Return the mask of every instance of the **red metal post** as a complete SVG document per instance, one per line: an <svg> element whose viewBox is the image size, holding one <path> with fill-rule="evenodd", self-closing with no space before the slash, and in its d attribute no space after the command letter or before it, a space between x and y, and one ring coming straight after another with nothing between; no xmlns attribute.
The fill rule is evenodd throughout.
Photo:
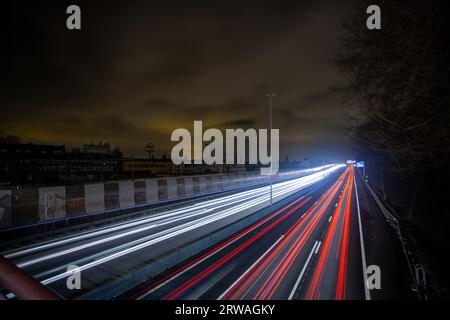
<svg viewBox="0 0 450 320"><path fill-rule="evenodd" d="M10 291L20 300L58 300L61 298L38 281L26 273L4 257L0 256L0 285L4 288Z"/></svg>

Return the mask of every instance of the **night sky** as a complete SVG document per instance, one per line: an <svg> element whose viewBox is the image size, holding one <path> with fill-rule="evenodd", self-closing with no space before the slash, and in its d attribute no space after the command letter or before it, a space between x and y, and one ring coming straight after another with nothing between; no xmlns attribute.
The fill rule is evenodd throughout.
<svg viewBox="0 0 450 320"><path fill-rule="evenodd" d="M344 1L136 1L7 1L2 4L2 68L0 102L0 135L17 135L27 142L57 144L66 144L69 149L93 141L110 141L113 146L119 146L126 155L144 156L146 142L154 142L158 154L171 154L170 132L183 126L192 130L193 120L203 120L206 127L229 128L267 127L267 91L274 91L278 94L273 101L275 128L280 128L280 157L344 160L355 155L346 131L355 110L343 104L342 97L332 91L331 87L345 85L345 80L327 60L337 47L341 24L348 17L350 5ZM77 3L82 9L82 31L66 30L66 6Z"/></svg>

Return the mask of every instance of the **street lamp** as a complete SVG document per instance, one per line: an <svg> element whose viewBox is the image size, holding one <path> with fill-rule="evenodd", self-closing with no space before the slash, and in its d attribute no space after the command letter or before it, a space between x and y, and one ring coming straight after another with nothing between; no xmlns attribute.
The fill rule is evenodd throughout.
<svg viewBox="0 0 450 320"><path fill-rule="evenodd" d="M270 154L270 158L271 162L270 167L270 204L272 207L273 202L272 193L272 162L273 158L272 153L271 142L272 118L272 97L274 97L277 95L274 93L269 93L265 95L269 98L269 133L270 139L269 137Z"/></svg>

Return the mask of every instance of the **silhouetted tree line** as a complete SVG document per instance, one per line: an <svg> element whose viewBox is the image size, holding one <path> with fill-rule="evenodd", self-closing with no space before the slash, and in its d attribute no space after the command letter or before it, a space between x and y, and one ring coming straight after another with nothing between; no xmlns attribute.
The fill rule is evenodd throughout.
<svg viewBox="0 0 450 320"><path fill-rule="evenodd" d="M341 40L341 47L333 59L339 70L350 76L350 84L342 90L348 102L357 104L362 110L363 120L353 127L353 135L362 146L371 152L380 163L379 168L389 167L385 174L394 174L412 186L409 207L409 218L414 218L417 211L422 210L426 201L436 201L435 197L439 194L444 194L442 187L448 192L450 138L450 10L448 2L419 0L403 1L376 1L381 8L382 30L367 30L365 10L373 2L359 1L353 17L344 24L345 31ZM433 190L420 200L419 206L415 206L415 201L424 189ZM435 212L426 212L429 219ZM444 218L448 220L448 208Z"/></svg>

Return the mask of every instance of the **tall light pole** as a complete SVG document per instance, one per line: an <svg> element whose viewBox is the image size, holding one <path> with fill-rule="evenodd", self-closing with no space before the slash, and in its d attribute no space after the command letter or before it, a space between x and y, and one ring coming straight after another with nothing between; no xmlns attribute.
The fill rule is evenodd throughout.
<svg viewBox="0 0 450 320"><path fill-rule="evenodd" d="M269 135L270 137L269 142L270 150L270 158L271 162L270 167L270 204L272 207L273 202L272 191L272 162L273 158L271 145L271 141L272 119L272 97L276 96L276 94L274 93L269 93L266 95L269 99Z"/></svg>

